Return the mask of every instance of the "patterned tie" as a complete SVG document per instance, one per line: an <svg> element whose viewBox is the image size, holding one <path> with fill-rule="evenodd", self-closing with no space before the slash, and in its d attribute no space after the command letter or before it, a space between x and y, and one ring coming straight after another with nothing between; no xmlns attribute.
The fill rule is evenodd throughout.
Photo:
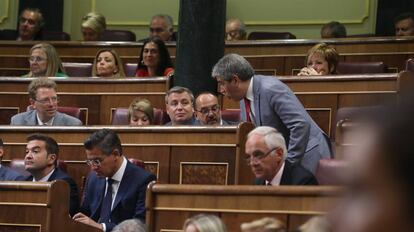
<svg viewBox="0 0 414 232"><path fill-rule="evenodd" d="M246 113L246 118L247 122L252 122L250 117L251 113L250 102L250 100L246 98L244 98L245 107Z"/></svg>
<svg viewBox="0 0 414 232"><path fill-rule="evenodd" d="M102 202L100 216L99 222L108 222L110 218L112 201L112 185L114 180L112 179L108 179L107 184L108 187L107 188L106 194Z"/></svg>

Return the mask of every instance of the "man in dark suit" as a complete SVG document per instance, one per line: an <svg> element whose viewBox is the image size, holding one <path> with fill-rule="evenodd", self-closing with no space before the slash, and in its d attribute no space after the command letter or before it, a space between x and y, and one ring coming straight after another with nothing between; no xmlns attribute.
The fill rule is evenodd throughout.
<svg viewBox="0 0 414 232"><path fill-rule="evenodd" d="M79 200L78 189L74 180L70 177L63 171L57 167L58 161L58 151L59 151L57 142L52 138L48 136L41 134L32 134L27 137L26 153L25 158L25 170L32 174L25 180L36 182L46 182L56 180L62 180L66 181L69 185L70 189L70 204L69 211L70 215L74 215L78 211L79 205Z"/></svg>
<svg viewBox="0 0 414 232"><path fill-rule="evenodd" d="M88 177L84 193L84 200L81 206L81 212L77 214L72 219L93 226L107 232L112 230L116 225L127 219L136 218L145 221L145 195L147 186L150 182L156 180L155 176L129 162L122 152L121 141L116 133L108 129L102 129L92 134L84 143L87 157L87 163L93 171Z"/></svg>
<svg viewBox="0 0 414 232"><path fill-rule="evenodd" d="M26 179L25 177L16 171L8 167L1 165L1 163L4 153L3 146L3 142L1 138L0 139L0 181L22 181Z"/></svg>
<svg viewBox="0 0 414 232"><path fill-rule="evenodd" d="M53 80L45 78L36 78L30 83L28 87L29 99L32 109L15 115L11 119L11 125L21 125L32 126L36 125L57 126L80 126L83 124L79 119L57 111L58 107L58 103L59 99L57 95L57 85Z"/></svg>
<svg viewBox="0 0 414 232"><path fill-rule="evenodd" d="M192 92L187 88L179 86L176 86L167 91L165 98L166 106L166 110L171 120L171 121L164 125L172 126L181 125L197 125L200 123L196 119L194 115L194 96Z"/></svg>
<svg viewBox="0 0 414 232"><path fill-rule="evenodd" d="M44 22L43 16L40 10L36 8L25 8L21 13L19 17L19 25L18 30L6 30L6 32L0 33L0 39L5 40L13 40L23 41L42 40L42 31L45 23Z"/></svg>
<svg viewBox="0 0 414 232"><path fill-rule="evenodd" d="M283 185L317 185L318 183L316 179L311 172L302 167L299 162L293 163L285 160L287 154L287 150L285 145L285 141L281 133L277 132L275 128L266 126L262 126L254 129L248 134L245 149L246 156L245 159L256 178L255 183L259 185L270 185L274 186Z"/></svg>
<svg viewBox="0 0 414 232"><path fill-rule="evenodd" d="M270 126L276 128L283 136L287 144L288 153L287 160L293 163L300 162L307 169L315 174L319 159L331 157L331 151L328 137L318 126L312 119L292 91L283 83L275 77L258 75L254 75L254 70L247 60L241 56L236 54L228 54L219 60L217 64L213 67L212 75L218 82L221 93L235 101L240 101L240 108L242 121L251 121L257 126Z"/></svg>
<svg viewBox="0 0 414 232"><path fill-rule="evenodd" d="M198 95L195 101L195 105L196 117L197 119L200 123L200 125L233 125L237 123L228 121L222 119L220 105L218 104L218 100L216 96L213 94L209 92L205 92Z"/></svg>

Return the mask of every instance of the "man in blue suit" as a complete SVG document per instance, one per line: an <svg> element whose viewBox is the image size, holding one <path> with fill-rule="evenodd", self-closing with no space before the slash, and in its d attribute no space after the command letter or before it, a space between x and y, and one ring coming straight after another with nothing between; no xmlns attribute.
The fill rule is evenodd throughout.
<svg viewBox="0 0 414 232"><path fill-rule="evenodd" d="M32 174L25 180L36 182L44 182L56 180L63 180L67 182L70 188L69 214L73 216L78 210L79 206L79 200L78 189L74 180L63 171L57 167L58 161L58 151L59 151L57 142L52 138L48 136L41 134L32 134L27 137L26 153L25 158L25 170Z"/></svg>
<svg viewBox="0 0 414 232"><path fill-rule="evenodd" d="M329 139L326 135L316 124L309 115L291 90L283 83L275 77L269 76L255 75L252 66L242 56L235 54L228 54L219 60L212 70L212 75L218 82L220 92L231 99L240 102L241 115L242 121L251 121L257 126L270 126L275 128L282 134L286 141L288 150L287 160L293 163L300 162L307 169L313 173L315 173L319 160L323 158L331 158L331 152Z"/></svg>
<svg viewBox="0 0 414 232"><path fill-rule="evenodd" d="M1 163L4 153L3 146L3 142L1 138L0 139L0 181L22 181L26 179L25 177L16 171L8 167L1 165Z"/></svg>
<svg viewBox="0 0 414 232"><path fill-rule="evenodd" d="M155 176L129 162L122 152L121 141L116 133L108 129L103 129L94 133L84 142L87 158L87 163L93 171L88 177L84 192L84 200L81 206L81 212L77 214L72 219L93 226L107 232L112 230L116 225L127 219L135 218L145 221L145 195L147 186L150 182L156 180Z"/></svg>

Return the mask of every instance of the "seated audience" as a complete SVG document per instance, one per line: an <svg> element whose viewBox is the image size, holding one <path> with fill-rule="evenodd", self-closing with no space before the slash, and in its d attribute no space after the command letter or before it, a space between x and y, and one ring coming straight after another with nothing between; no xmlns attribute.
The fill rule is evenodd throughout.
<svg viewBox="0 0 414 232"><path fill-rule="evenodd" d="M414 13L410 12L406 12L399 15L394 19L395 35L398 36L414 36Z"/></svg>
<svg viewBox="0 0 414 232"><path fill-rule="evenodd" d="M276 218L264 217L264 218L247 223L245 223L241 224L241 231L244 232L286 232L286 227L284 223Z"/></svg>
<svg viewBox="0 0 414 232"><path fill-rule="evenodd" d="M287 152L285 140L281 133L280 133L274 128L266 126L258 126L248 134L245 149L246 156L245 159L248 166L250 166L252 171L256 178L255 183L257 185L270 185L274 186L285 185L318 185L318 182L311 172L305 169L300 163L301 162L292 163L286 160Z"/></svg>
<svg viewBox="0 0 414 232"><path fill-rule="evenodd" d="M79 206L79 200L78 189L74 180L70 177L58 167L58 154L59 150L57 142L52 138L48 136L41 134L32 134L27 137L27 142L25 154L25 170L32 174L27 179L28 181L39 182L46 182L56 180L62 180L66 181L69 185L70 189L70 212L69 212L72 217L78 210Z"/></svg>
<svg viewBox="0 0 414 232"><path fill-rule="evenodd" d="M40 43L33 46L30 50L30 55L29 59L30 67L30 72L23 77L67 77L65 72L60 58L55 48L51 44L45 43Z"/></svg>
<svg viewBox="0 0 414 232"><path fill-rule="evenodd" d="M311 218L297 229L295 232L331 232L332 230L330 223L326 217L322 216L316 216Z"/></svg>
<svg viewBox="0 0 414 232"><path fill-rule="evenodd" d="M84 42L85 41L97 41L101 40L101 36L102 34L106 29L106 21L105 17L101 14L96 12L90 12L82 18L81 30Z"/></svg>
<svg viewBox="0 0 414 232"><path fill-rule="evenodd" d="M83 143L86 150L87 163L91 168L92 172L88 176L86 185L84 192L84 199L82 204L80 213L76 214L72 219L106 231L110 231L118 224L125 220L134 218L145 222L145 197L147 186L150 182L156 180L155 176L147 172L143 169L133 164L123 155L121 142L118 136L115 132L108 129L102 129L95 132Z"/></svg>
<svg viewBox="0 0 414 232"><path fill-rule="evenodd" d="M112 231L113 232L147 232L148 230L147 226L139 220L135 219L128 219L117 225Z"/></svg>
<svg viewBox="0 0 414 232"><path fill-rule="evenodd" d="M94 60L92 68L92 76L95 77L113 78L117 78L126 77L123 64L121 59L115 50L111 49L102 49L97 52L97 53Z"/></svg>
<svg viewBox="0 0 414 232"><path fill-rule="evenodd" d="M201 125L228 125L237 124L234 122L229 122L221 118L221 111L219 103L218 105L218 100L216 96L213 94L208 92L204 92L204 93L199 94L195 101L195 105L196 117L198 121L199 121Z"/></svg>
<svg viewBox="0 0 414 232"><path fill-rule="evenodd" d="M3 142L4 141L0 138L0 181L22 181L26 179L26 177L25 177L16 171L6 166L2 165L1 164L2 159L4 155Z"/></svg>
<svg viewBox="0 0 414 232"><path fill-rule="evenodd" d="M219 217L209 214L198 214L188 219L184 222L183 231L186 232L225 232L227 231L226 227Z"/></svg>
<svg viewBox="0 0 414 232"><path fill-rule="evenodd" d="M172 41L176 41L177 39L174 32L173 24L173 20L171 16L166 14L158 14L153 16L150 23L149 32L149 37L140 41L142 42L148 39L151 39L157 37L161 39L161 40L165 42Z"/></svg>
<svg viewBox="0 0 414 232"><path fill-rule="evenodd" d="M335 21L331 21L323 26L321 29L321 38L343 38L347 37L347 34L345 26L339 22Z"/></svg>
<svg viewBox="0 0 414 232"><path fill-rule="evenodd" d="M408 97L404 103L381 112L376 112L367 116L367 127L358 126L358 133L353 133L353 137L358 135L358 146L344 156L350 163L350 168L347 172L348 188L342 201L330 215L334 232L378 232L401 231L413 231L414 225L414 187L413 183L414 175L413 143L414 133L414 97Z"/></svg>
<svg viewBox="0 0 414 232"><path fill-rule="evenodd" d="M31 109L25 112L20 113L15 115L11 118L11 125L18 125L33 126L37 125L56 126L79 126L83 124L79 119L57 111L58 106L57 85L53 80L45 78L37 78L32 81L28 86L29 100L31 105Z"/></svg>
<svg viewBox="0 0 414 232"><path fill-rule="evenodd" d="M172 62L167 48L162 40L158 38L152 38L146 41L145 41L141 50L135 77L150 77L163 76L167 76L171 75L174 71Z"/></svg>
<svg viewBox="0 0 414 232"><path fill-rule="evenodd" d="M226 25L226 29L225 27L226 33L226 41L246 40L247 36L246 28L245 25L240 19L236 18L232 18L232 19L227 20Z"/></svg>
<svg viewBox="0 0 414 232"><path fill-rule="evenodd" d="M131 103L128 110L129 125L132 126L144 126L153 124L154 120L154 112L153 107L150 101L146 99L135 98Z"/></svg>
<svg viewBox="0 0 414 232"><path fill-rule="evenodd" d="M176 86L167 91L165 98L166 106L166 110L171 120L165 125L170 125L174 126L179 125L196 125L200 123L195 119L194 114L194 110L193 106L194 102L194 96L192 92L188 88Z"/></svg>
<svg viewBox="0 0 414 232"><path fill-rule="evenodd" d="M339 55L336 49L324 43L321 43L314 46L308 51L305 63L306 67L302 68L298 74L299 76L322 75L326 75L337 74L337 68L339 60Z"/></svg>
<svg viewBox="0 0 414 232"><path fill-rule="evenodd" d="M42 14L40 10L36 8L25 8L21 13L19 17L19 22L18 31L15 35L11 35L12 37L6 39L12 40L25 41L38 40L42 40L42 33L44 25L44 19Z"/></svg>

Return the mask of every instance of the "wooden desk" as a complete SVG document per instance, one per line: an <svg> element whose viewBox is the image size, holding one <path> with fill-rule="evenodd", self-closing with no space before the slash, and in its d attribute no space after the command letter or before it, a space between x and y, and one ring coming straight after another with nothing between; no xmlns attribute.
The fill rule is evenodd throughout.
<svg viewBox="0 0 414 232"><path fill-rule="evenodd" d="M120 137L125 157L145 160L145 168L156 175L161 183L166 183L218 184L222 185L231 184L252 184L254 179L249 167L245 163L242 157L244 153L244 147L247 133L254 128L251 123L243 123L237 126L215 127L161 127L157 126L143 127L104 127L115 130ZM82 182L82 177L88 174L89 168L85 163L86 156L83 144L88 136L103 127L24 127L0 126L0 138L4 140L5 155L2 160L6 163L12 159L23 159L25 154L26 136L32 133L41 133L49 135L59 143L59 158L67 163L68 174L77 182L79 187Z"/></svg>
<svg viewBox="0 0 414 232"><path fill-rule="evenodd" d="M110 124L111 114L111 110L118 107L128 107L134 98L139 97L146 98L152 102L153 106L161 109L165 108L165 92L169 89L170 85L168 78L164 77L159 77L155 78L126 78L114 79L92 78L77 78L55 79L58 86L58 95L60 99L59 106L74 106L82 108L86 111L88 125L106 125ZM30 104L27 89L29 84L33 78L11 77L0 77L0 83L1 87L0 94L0 124L9 124L11 116L20 112L26 111L27 106Z"/></svg>
<svg viewBox="0 0 414 232"><path fill-rule="evenodd" d="M310 39L282 40L256 41L242 41L226 42L225 53L237 53L242 55L247 58L258 72L270 74L286 75L290 75L297 70L303 67L306 54L309 48L318 43L325 42L334 45L341 55L341 61L383 61L391 69L396 72L404 70L405 61L409 58L414 56L414 37L406 37L402 38L392 37L372 37L368 38L352 38L320 40ZM128 62L137 63L139 53L143 43L131 42L90 42L68 41L53 41L49 42L55 46L61 58L65 62L92 62L96 53L99 49L108 48L115 49L120 55L124 62ZM35 41L26 42L22 41L0 41L0 76L20 75L28 72L29 65L27 60L30 48L37 42ZM174 60L176 51L175 43L168 43L167 46Z"/></svg>
<svg viewBox="0 0 414 232"><path fill-rule="evenodd" d="M286 223L289 232L312 216L324 214L335 204L343 189L335 187L317 186L312 187L308 186L281 186L277 187L263 186L242 186L176 185L156 184L153 182L147 189L146 202L147 212L146 221L150 228L149 232L170 231L176 231L181 230L185 220L194 215L201 213L207 213L214 214L220 217L226 225L228 231L240 231L240 224L244 222L250 222L267 216L278 218Z"/></svg>
<svg viewBox="0 0 414 232"><path fill-rule="evenodd" d="M342 107L379 105L385 102L396 102L398 90L398 85L402 83L404 86L404 81L399 81L399 74L371 74L369 75L347 75L325 76L301 77L294 76L288 77L280 77L279 79L287 85L295 94L318 125L329 135L334 134L335 125L332 126L337 110ZM221 105L226 109L238 109L240 104L223 96Z"/></svg>
<svg viewBox="0 0 414 232"><path fill-rule="evenodd" d="M74 231L81 232L98 232L99 230L90 226L72 220L69 216L69 207L67 202L69 202L69 186L63 181L55 181L53 182L0 182L0 231L5 232L17 231L34 232L70 232Z"/></svg>

